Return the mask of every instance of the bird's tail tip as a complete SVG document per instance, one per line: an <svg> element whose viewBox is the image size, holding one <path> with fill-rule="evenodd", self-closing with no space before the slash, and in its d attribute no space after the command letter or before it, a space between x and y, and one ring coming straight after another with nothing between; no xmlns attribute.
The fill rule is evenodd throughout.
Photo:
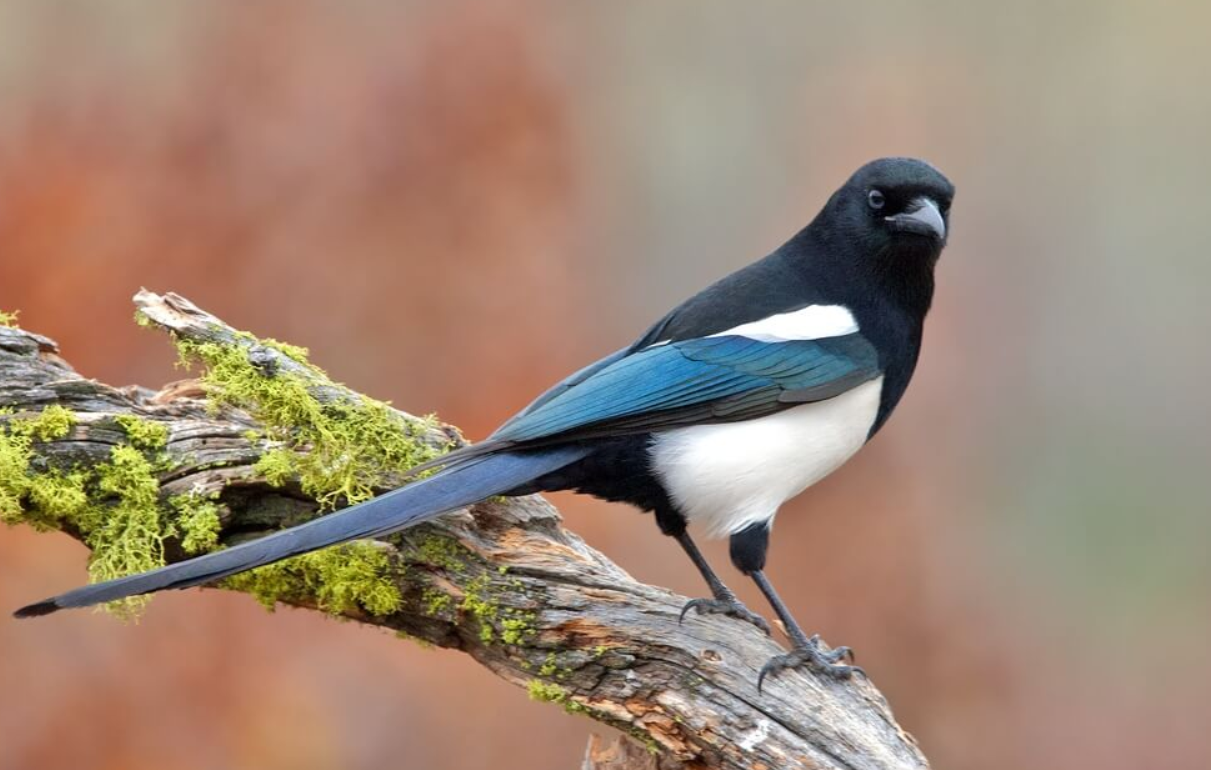
<svg viewBox="0 0 1211 770"><path fill-rule="evenodd" d="M63 608L52 599L28 605L17 610L13 613L13 617L21 619L44 616L55 612Z"/></svg>

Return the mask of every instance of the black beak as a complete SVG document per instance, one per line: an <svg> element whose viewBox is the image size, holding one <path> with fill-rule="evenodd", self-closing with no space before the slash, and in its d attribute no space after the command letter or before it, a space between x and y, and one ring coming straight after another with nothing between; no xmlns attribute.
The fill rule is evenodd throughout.
<svg viewBox="0 0 1211 770"><path fill-rule="evenodd" d="M930 198L922 196L914 199L903 213L885 218L893 231L918 234L937 238L939 240L944 240L946 236L946 224L937 204Z"/></svg>

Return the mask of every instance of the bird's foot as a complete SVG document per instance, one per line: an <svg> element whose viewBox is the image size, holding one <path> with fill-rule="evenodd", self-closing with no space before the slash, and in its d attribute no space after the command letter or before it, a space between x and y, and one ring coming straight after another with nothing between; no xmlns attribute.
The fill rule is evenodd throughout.
<svg viewBox="0 0 1211 770"><path fill-rule="evenodd" d="M828 650L823 649L819 635L814 635L809 639L801 641L788 653L771 658L761 669L758 680L758 691L761 692L762 685L767 676L775 675L787 669L806 666L828 677L843 680L851 678L855 674L867 675L861 667L840 662L848 657L852 664L853 654L851 648L843 646Z"/></svg>
<svg viewBox="0 0 1211 770"><path fill-rule="evenodd" d="M699 614L720 614L746 621L757 627L767 635L771 633L770 626L764 618L748 609L735 595L725 594L714 598L699 598L690 600L683 606L679 618L679 623L683 622L686 615L692 610Z"/></svg>

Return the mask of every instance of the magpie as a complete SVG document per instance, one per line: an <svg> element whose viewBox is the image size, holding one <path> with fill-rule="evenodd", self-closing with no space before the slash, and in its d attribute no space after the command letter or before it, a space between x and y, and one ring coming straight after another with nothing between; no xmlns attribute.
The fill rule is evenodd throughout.
<svg viewBox="0 0 1211 770"><path fill-rule="evenodd" d="M767 621L743 605L710 566L686 529L692 523L713 536L729 536L731 562L760 588L792 641L791 652L773 657L760 673L758 689L768 675L802 665L843 680L862 670L844 662L849 648L825 649L818 635L807 637L764 573L772 525L780 506L845 463L883 426L903 395L918 361L924 320L933 298L935 266L947 239L953 185L935 167L919 159L883 158L860 167L810 223L772 254L725 278L673 309L634 343L582 369L545 392L486 439L413 469L437 472L374 499L256 540L144 573L79 588L16 611L18 617L32 617L161 590L191 587L341 542L385 535L493 496L572 490L652 511L660 532L675 539L707 582L711 597L689 600L681 613L721 614L747 621L769 633Z"/></svg>

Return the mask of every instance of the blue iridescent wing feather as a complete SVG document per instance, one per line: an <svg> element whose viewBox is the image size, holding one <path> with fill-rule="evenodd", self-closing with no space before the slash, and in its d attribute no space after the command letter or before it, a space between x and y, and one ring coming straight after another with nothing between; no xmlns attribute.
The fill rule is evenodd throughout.
<svg viewBox="0 0 1211 770"><path fill-rule="evenodd" d="M795 404L829 399L881 374L877 353L867 340L858 333L814 340L765 341L739 336L722 336L678 341L649 347L624 357L617 356L582 379L536 403L504 425L488 440L492 443L525 444L547 440L636 433L679 425L749 419L778 411Z"/></svg>

